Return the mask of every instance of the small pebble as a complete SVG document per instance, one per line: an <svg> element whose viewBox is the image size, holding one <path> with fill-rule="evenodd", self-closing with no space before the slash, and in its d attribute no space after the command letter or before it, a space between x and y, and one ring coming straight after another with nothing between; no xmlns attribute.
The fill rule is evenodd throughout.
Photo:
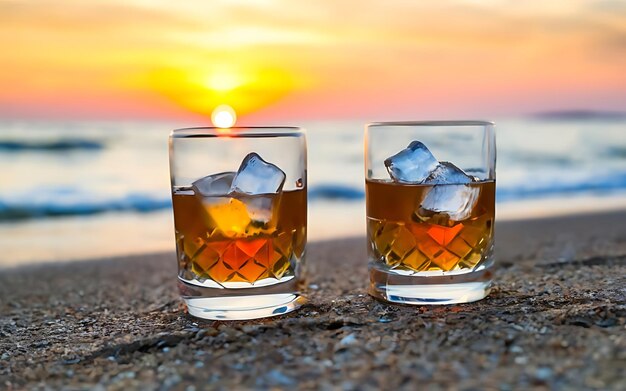
<svg viewBox="0 0 626 391"><path fill-rule="evenodd" d="M354 334L349 334L349 335L341 339L339 343L340 346L346 346L353 345L357 343L357 340Z"/></svg>
<svg viewBox="0 0 626 391"><path fill-rule="evenodd" d="M546 367L541 367L536 370L535 374L535 378L539 379L537 380L545 381L549 380L552 375L552 371L550 368Z"/></svg>
<svg viewBox="0 0 626 391"><path fill-rule="evenodd" d="M167 377L163 383L163 388L167 389L171 388L175 385L181 382L182 378L178 375L175 375Z"/></svg>
<svg viewBox="0 0 626 391"><path fill-rule="evenodd" d="M80 362L80 358L76 357L77 358L67 359L63 360L63 364L68 365L76 364Z"/></svg>
<svg viewBox="0 0 626 391"><path fill-rule="evenodd" d="M284 374L280 371L276 369L274 369L267 373L267 379L271 385L280 386L290 386L295 384L293 380L289 377Z"/></svg>
<svg viewBox="0 0 626 391"><path fill-rule="evenodd" d="M527 364L528 360L529 359L525 356L517 356L519 357L515 357L514 362L519 365L523 365Z"/></svg>

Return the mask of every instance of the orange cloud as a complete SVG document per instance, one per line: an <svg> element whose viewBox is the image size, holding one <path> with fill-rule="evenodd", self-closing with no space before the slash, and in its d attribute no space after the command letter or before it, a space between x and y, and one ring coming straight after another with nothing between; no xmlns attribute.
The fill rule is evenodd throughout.
<svg viewBox="0 0 626 391"><path fill-rule="evenodd" d="M4 54L0 77L0 115L31 115L133 117L164 117L196 115L207 117L215 106L227 103L250 121L287 118L437 116L514 113L551 108L580 107L626 109L626 8L621 2L570 0L541 3L529 2L451 0L433 3L396 1L291 2L284 0L230 1L185 1L173 7L169 1L39 0L0 2L0 49Z"/></svg>

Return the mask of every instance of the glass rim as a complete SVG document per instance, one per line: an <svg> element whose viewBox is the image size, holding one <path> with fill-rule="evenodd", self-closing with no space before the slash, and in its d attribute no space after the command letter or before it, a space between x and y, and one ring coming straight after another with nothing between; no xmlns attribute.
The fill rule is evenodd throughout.
<svg viewBox="0 0 626 391"><path fill-rule="evenodd" d="M300 127L292 126L235 126L227 128L222 128L214 126L200 126L196 127L190 127L174 129L170 133L170 138L183 138L206 137L293 137L305 134L305 129Z"/></svg>
<svg viewBox="0 0 626 391"><path fill-rule="evenodd" d="M423 121L399 121L377 122L371 122L366 124L366 128L375 127L389 127L412 126L495 126L495 123L491 121L479 120L425 120Z"/></svg>

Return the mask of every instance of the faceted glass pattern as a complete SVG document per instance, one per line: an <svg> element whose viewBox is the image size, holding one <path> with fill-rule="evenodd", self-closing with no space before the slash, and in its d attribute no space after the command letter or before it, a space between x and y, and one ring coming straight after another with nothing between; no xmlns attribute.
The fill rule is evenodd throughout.
<svg viewBox="0 0 626 391"><path fill-rule="evenodd" d="M188 265L196 276L200 278L210 279L218 283L227 282L247 282L252 283L265 278L281 279L290 269L290 258L293 251L292 241L295 233L282 232L274 238L246 239L207 241L200 239L188 251L193 254ZM184 236L182 239L183 252L187 254L184 243ZM196 250L197 244L201 244Z"/></svg>
<svg viewBox="0 0 626 391"><path fill-rule="evenodd" d="M253 283L269 278L278 280L295 274L295 265L302 257L306 240L306 209L302 208L306 201L306 192L301 190L284 192L275 202L275 210L270 220L263 222L252 220L250 211L242 201L225 197L217 198L199 197L188 190L174 195L175 220L180 274L185 279L198 281L211 280L219 284L234 282Z"/></svg>
<svg viewBox="0 0 626 391"><path fill-rule="evenodd" d="M492 243L493 230L495 182L480 182L468 185L477 192L477 201L466 220L455 221L446 213L424 213L421 207L421 202L434 187L433 185L409 185L378 181L366 181L368 201L368 234L372 258L383 264L386 269L407 272L438 271L449 271L474 268L485 258ZM435 185L439 186L457 186L455 185Z"/></svg>
<svg viewBox="0 0 626 391"><path fill-rule="evenodd" d="M433 270L440 270L447 271L475 267L481 259L483 251L490 241L491 235L492 221L485 214L477 218L458 223L451 227L440 226L435 224L421 223L385 222L374 219L368 219L368 234L371 239L372 248L377 258L381 260L391 269L419 272Z"/></svg>

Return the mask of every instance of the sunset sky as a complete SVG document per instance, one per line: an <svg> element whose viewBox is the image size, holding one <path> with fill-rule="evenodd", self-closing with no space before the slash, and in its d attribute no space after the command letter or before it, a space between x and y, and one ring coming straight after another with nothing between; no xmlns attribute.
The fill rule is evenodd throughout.
<svg viewBox="0 0 626 391"><path fill-rule="evenodd" d="M26 1L0 0L0 85L0 117L15 118L173 119L186 118L208 118L213 108L221 104L231 105L244 122L339 118L386 119L515 115L545 110L574 109L626 110L626 1L555 0L551 1L482 0L448 1L353 0L337 1L242 0L182 1L142 0L38 0Z"/></svg>

